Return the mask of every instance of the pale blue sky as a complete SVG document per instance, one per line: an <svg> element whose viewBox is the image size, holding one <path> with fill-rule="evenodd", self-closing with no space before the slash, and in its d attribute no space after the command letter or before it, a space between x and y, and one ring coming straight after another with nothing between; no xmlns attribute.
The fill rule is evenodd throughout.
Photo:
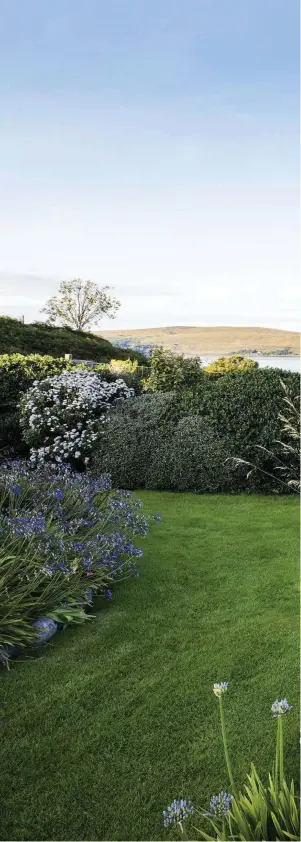
<svg viewBox="0 0 301 842"><path fill-rule="evenodd" d="M84 0L0 0L0 87L2 124L0 138L0 228L1 232L0 313L36 319L46 297L55 292L59 281L79 276L103 284L111 284L123 305L115 322L103 321L103 327L136 327L181 324L248 324L298 328L298 292L299 0Z"/></svg>

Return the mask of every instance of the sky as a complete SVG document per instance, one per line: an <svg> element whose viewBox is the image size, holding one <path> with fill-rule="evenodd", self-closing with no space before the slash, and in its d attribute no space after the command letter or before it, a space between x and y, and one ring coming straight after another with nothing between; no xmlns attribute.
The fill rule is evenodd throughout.
<svg viewBox="0 0 301 842"><path fill-rule="evenodd" d="M0 159L0 315L25 316L25 322L45 318L39 313L48 297L56 293L60 281L79 277L112 287L122 304L116 320L103 319L102 329L135 328L180 325L257 325L295 330L300 326L299 264L299 0L84 0L0 0L0 90L1 112Z"/></svg>

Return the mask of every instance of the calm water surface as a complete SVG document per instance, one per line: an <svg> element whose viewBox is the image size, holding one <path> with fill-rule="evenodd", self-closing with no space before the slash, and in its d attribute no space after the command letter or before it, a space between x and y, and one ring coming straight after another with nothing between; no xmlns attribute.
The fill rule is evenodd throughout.
<svg viewBox="0 0 301 842"><path fill-rule="evenodd" d="M254 359L258 364L260 368L269 367L296 372L300 372L301 368L301 360L299 356L253 356L249 355L248 359ZM217 355L200 356L204 366L217 359L221 354Z"/></svg>

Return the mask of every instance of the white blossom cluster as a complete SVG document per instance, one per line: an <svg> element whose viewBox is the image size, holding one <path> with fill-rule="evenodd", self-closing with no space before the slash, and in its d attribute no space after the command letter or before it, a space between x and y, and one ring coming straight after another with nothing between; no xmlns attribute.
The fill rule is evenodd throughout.
<svg viewBox="0 0 301 842"><path fill-rule="evenodd" d="M31 463L41 465L46 461L61 463L69 462L71 457L88 461L88 456L98 439L107 411L111 405L134 396L134 390L129 388L121 378L110 384L102 380L98 374L83 370L67 371L40 381L34 381L33 385L23 397L20 404L21 414L20 420L25 440L31 445Z"/></svg>

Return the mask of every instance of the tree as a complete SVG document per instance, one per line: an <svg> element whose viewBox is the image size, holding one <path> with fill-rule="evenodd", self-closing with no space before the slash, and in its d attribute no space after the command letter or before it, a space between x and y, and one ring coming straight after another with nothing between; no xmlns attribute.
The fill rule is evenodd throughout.
<svg viewBox="0 0 301 842"><path fill-rule="evenodd" d="M120 302L108 295L109 286L100 287L96 284L90 281L83 281L79 279L75 279L69 282L61 282L57 296L50 298L41 312L45 312L48 315L47 324L58 324L82 331L99 322L104 315L114 318L116 312L120 306Z"/></svg>

